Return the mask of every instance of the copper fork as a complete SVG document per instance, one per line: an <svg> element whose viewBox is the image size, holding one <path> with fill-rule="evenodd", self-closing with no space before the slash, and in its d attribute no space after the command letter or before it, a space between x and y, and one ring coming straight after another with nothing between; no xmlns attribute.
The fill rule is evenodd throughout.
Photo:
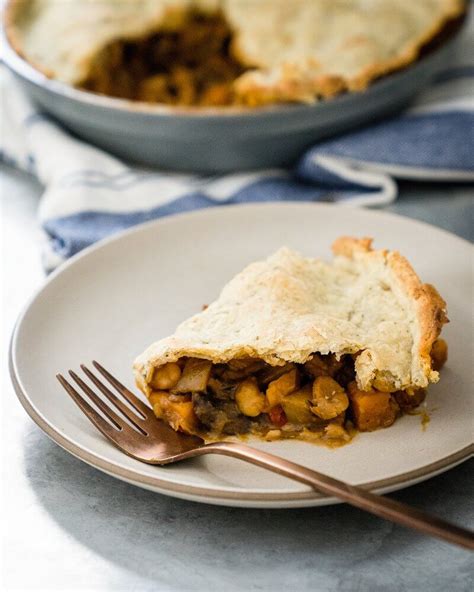
<svg viewBox="0 0 474 592"><path fill-rule="evenodd" d="M240 443L226 442L214 442L206 444L200 437L178 433L154 416L152 409L122 384L95 360L93 366L118 393L124 400L118 397L98 376L85 366L81 365L83 372L108 401L98 396L86 382L71 369L68 373L79 388L95 406L101 414L59 373L57 379L87 417L107 439L126 454L142 462L157 465L164 465L207 454L218 454L234 457L267 469L310 486L317 491L336 497L350 504L383 518L469 549L474 550L474 533L395 500L375 494L360 487L356 487L287 460Z"/></svg>

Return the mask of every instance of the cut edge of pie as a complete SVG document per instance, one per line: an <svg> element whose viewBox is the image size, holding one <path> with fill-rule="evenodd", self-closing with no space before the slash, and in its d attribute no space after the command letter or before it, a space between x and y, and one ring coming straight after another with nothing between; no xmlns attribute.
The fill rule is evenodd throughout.
<svg viewBox="0 0 474 592"><path fill-rule="evenodd" d="M407 66L418 58L425 48L460 22L467 9L465 0L425 0L416 7L398 6L399 17L390 2L383 2L378 21L372 26L385 23L386 35L370 34L370 19L366 18L368 25L361 28L362 33L353 35L342 26L340 44L331 49L330 43L314 48L308 30L312 23L297 14L297 10L312 10L312 4L299 0L294 7L282 2L254 4L239 0L220 2L202 0L165 2L142 1L143 9L140 15L127 12L127 6L117 12L116 5L107 1L89 3L87 10L78 3L73 12L64 13L52 3L35 0L10 0L5 11L5 26L10 43L19 54L47 76L90 91L139 101L186 106L216 106L239 105L254 107L278 103L310 103L346 92L364 90L376 79ZM206 31L206 19L209 33L194 47L215 65L198 63L179 46L180 40L191 38L196 30ZM213 53L202 51L213 36L213 25L224 35L225 42ZM300 28L308 46L299 47L294 32L284 31L285 23L292 20ZM141 56L149 47L160 56L151 69L146 59L130 60L129 55ZM178 64L165 51L173 35L178 41ZM354 2L355 18L364 18L364 9ZM290 34L294 48L288 52L286 36ZM266 14L274 28L265 30ZM50 44L54 32L61 42ZM80 32L82 18L89 27ZM321 3L322 16L330 8ZM90 22L95 19L95 37ZM404 29L411 32L405 39ZM336 15L338 9L331 7Z"/></svg>
<svg viewBox="0 0 474 592"><path fill-rule="evenodd" d="M214 303L179 326L175 334L152 345L134 363L136 384L146 394L157 416L178 430L199 435L209 440L232 436L251 435L267 439L297 438L333 445L345 444L358 431L370 431L391 425L400 414L412 412L424 400L426 387L440 378L438 372L448 356L446 342L438 338L443 324L447 322L446 305L433 286L422 283L406 259L397 252L371 249L371 239L342 237L333 244L335 260L332 265L316 259L307 259L288 249L282 249L266 260L252 264L231 280ZM373 332L367 329L373 321Z"/></svg>

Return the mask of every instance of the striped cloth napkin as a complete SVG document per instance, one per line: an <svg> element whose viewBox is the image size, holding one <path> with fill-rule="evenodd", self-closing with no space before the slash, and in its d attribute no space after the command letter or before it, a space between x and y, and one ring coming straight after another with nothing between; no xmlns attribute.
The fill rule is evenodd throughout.
<svg viewBox="0 0 474 592"><path fill-rule="evenodd" d="M471 26L459 48L457 59L409 109L397 117L317 144L303 155L294 170L268 170L209 177L132 168L114 157L73 137L33 106L3 67L0 73L2 135L0 141L0 160L36 175L45 188L39 207L39 220L45 239L43 243L43 263L48 271L92 243L136 224L180 212L217 205L266 201L329 201L349 205L384 205L396 199L397 187L394 178L426 180L474 181L474 34Z"/></svg>

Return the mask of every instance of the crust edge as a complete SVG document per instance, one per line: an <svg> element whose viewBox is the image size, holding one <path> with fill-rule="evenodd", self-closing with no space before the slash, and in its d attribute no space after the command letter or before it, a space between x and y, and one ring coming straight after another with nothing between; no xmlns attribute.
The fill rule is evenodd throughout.
<svg viewBox="0 0 474 592"><path fill-rule="evenodd" d="M431 349L443 326L448 320L446 314L446 303L431 284L423 284L409 262L396 251L372 249L372 238L340 237L333 243L332 248L334 255L350 260L362 257L382 258L383 262L393 275L394 280L409 300L414 303L413 309L417 328L417 351L412 352L413 361L410 382L399 388L423 388L430 382L437 382L439 374L431 368ZM154 343L134 361L134 371L138 386L147 393L147 376L155 367L168 362L172 362L185 355L205 358L217 363L225 362L233 358L245 356L258 357L275 366L290 362L304 363L314 351L303 351L295 358L294 352L286 352L277 356L272 352L239 347L232 348L218 353L201 345L190 348L175 336L170 336L158 349ZM364 390L370 388L377 374L377 368L371 366L369 359L369 373L365 372L363 378L358 376L359 386ZM356 353L358 350L338 353Z"/></svg>
<svg viewBox="0 0 474 592"><path fill-rule="evenodd" d="M408 260L397 251L379 250L373 250L372 245L373 239L366 237L359 239L351 237L341 237L334 242L332 246L333 253L337 256L341 256L352 259L361 254L381 254L384 258L387 265L398 283L405 293L414 303L417 321L420 329L419 342L417 354L421 370L426 381L426 385L430 382L437 382L439 378L439 373L431 368L431 359L430 354L433 343L438 337L444 324L449 322L447 315L446 303L432 284L423 284Z"/></svg>
<svg viewBox="0 0 474 592"><path fill-rule="evenodd" d="M296 77L284 74L296 70L295 66L287 65L282 75L272 84L260 84L256 81L252 80L251 73L245 74L234 82L241 101L245 104L253 106L259 106L283 101L310 103L317 101L318 97L329 99L346 91L355 92L364 91L377 79L404 68L418 59L423 48L431 42L436 36L440 35L448 24L461 18L467 14L467 5L464 0L452 0L451 4L443 15L428 29L408 46L402 55L370 65L365 68L355 76L350 78L332 74L324 74L309 80L300 80ZM241 48L237 46L241 59L246 60L247 58Z"/></svg>
<svg viewBox="0 0 474 592"><path fill-rule="evenodd" d="M439 35L448 24L467 15L467 3L463 0L451 0L450 5L442 16L422 35L411 43L401 56L370 65L352 78L331 74L323 74L308 80L300 79L290 74L295 67L288 63L283 72L273 84L260 84L252 79L251 72L245 73L233 82L240 103L252 107L256 107L287 102L314 103L318 98L329 99L347 91L358 92L366 90L374 80L408 66L418 58L423 47ZM37 70L48 78L54 78L54 72L27 57L22 49L21 42L15 23L16 16L19 12L22 3L17 0L8 0L3 11L3 20L7 39L14 51ZM244 63L251 63L236 40L235 46L236 57Z"/></svg>

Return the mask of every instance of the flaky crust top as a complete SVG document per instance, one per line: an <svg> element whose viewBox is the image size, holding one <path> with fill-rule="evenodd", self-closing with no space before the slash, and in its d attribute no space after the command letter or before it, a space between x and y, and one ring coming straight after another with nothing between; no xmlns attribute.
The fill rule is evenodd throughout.
<svg viewBox="0 0 474 592"><path fill-rule="evenodd" d="M345 91L362 91L376 78L406 66L418 58L421 48L442 31L447 22L457 18L467 10L464 0L309 0L161 0L135 0L131 2L118 2L114 0L93 0L70 2L54 0L10 0L6 16L6 26L9 39L18 52L45 74L70 84L80 84L87 77L92 60L108 44L117 39L136 39L157 31L180 27L189 8L210 12L221 10L234 32L232 51L249 70L234 81L236 101L252 106L282 102L313 102L321 97L327 98Z"/></svg>
<svg viewBox="0 0 474 592"><path fill-rule="evenodd" d="M155 367L187 356L204 358L219 363L246 356L258 357L272 365L281 365L287 362L304 363L314 353L357 354L355 365L357 380L361 388L367 389L381 381L391 390L426 387L428 383L437 381L439 375L431 369L430 352L433 343L447 319L445 303L433 287L422 283L408 262L397 252L371 249L371 240L345 237L337 240L333 246L335 260L330 264L318 259L306 258L287 248L282 248L265 260L251 264L228 283L217 300L204 311L192 317L180 325L174 334L153 344L134 363L136 380L144 392Z"/></svg>

